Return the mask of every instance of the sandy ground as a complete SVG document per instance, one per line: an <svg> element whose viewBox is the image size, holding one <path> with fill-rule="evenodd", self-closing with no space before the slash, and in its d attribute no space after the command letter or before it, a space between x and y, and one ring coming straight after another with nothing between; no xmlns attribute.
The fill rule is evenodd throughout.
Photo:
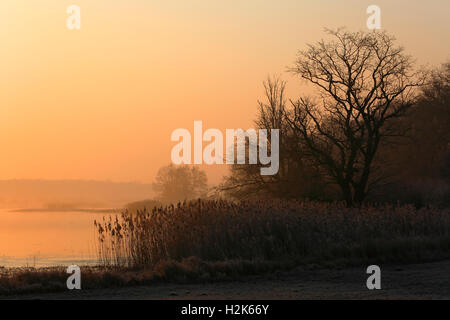
<svg viewBox="0 0 450 320"><path fill-rule="evenodd" d="M366 286L367 275L364 268L352 268L340 270L296 270L262 276L248 277L238 281L201 284L161 284L150 286L145 286L111 289L69 291L62 293L18 296L10 297L14 299L172 299L260 299L264 300L269 299L450 299L450 261L432 263L396 266L381 266L381 274L382 290L369 291Z"/></svg>

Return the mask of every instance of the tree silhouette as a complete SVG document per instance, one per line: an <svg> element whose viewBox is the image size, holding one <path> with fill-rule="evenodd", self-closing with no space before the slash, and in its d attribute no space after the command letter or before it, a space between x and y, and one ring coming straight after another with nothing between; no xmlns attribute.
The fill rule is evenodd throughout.
<svg viewBox="0 0 450 320"><path fill-rule="evenodd" d="M416 101L418 94L417 87L424 83L425 77L414 71L412 59L404 53L403 48L395 46L395 38L384 32L353 33L340 30L334 31L326 30L335 39L329 42L321 41L300 52L292 72L308 82L317 89L317 99L304 97L292 102L292 108L286 115L286 119L293 131L301 136L303 143L302 150L325 170L328 177L339 186L348 206L361 203L365 198L372 185L377 184L377 179L370 181L374 160L380 143L385 139L403 134L395 126L391 125L393 119L403 116Z"/></svg>
<svg viewBox="0 0 450 320"><path fill-rule="evenodd" d="M256 127L267 130L278 129L280 133L279 148L279 170L277 174L272 176L261 176L260 172L261 164L251 165L243 165L235 164L231 166L230 175L226 177L223 184L219 187L220 191L233 198L240 199L267 197L284 198L300 198L304 197L318 199L324 192L324 185L316 173L316 169L309 159L305 158L300 147L299 135L292 134L292 130L286 120L285 115L288 107L285 92L286 82L277 76L270 76L263 82L264 92L264 100L258 100L258 117L255 122ZM268 146L271 141L267 141Z"/></svg>
<svg viewBox="0 0 450 320"><path fill-rule="evenodd" d="M179 201L190 200L196 198L203 197L207 191L207 177L204 171L202 171L195 166L191 167L182 165L183 166L175 166L171 163L170 165L160 168L155 179L153 186L154 190L158 193L158 199L166 203L171 203Z"/></svg>

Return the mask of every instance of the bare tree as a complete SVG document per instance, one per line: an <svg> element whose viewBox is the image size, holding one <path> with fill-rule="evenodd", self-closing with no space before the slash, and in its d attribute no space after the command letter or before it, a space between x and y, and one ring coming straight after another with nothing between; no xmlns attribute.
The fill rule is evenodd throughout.
<svg viewBox="0 0 450 320"><path fill-rule="evenodd" d="M278 129L280 133L279 147L280 165L278 173L272 176L262 176L260 172L261 164L249 165L242 165L236 164L232 166L230 174L218 189L227 195L238 199L254 197L297 198L301 197L316 198L323 192L323 186L316 174L317 170L312 167L308 159L304 159L298 135L293 134L292 130L285 118L287 100L285 96L286 82L275 76L270 76L263 82L264 92L264 100L258 100L258 116L255 122L257 128L269 130ZM266 141L270 150L270 138Z"/></svg>
<svg viewBox="0 0 450 320"><path fill-rule="evenodd" d="M244 165L236 164L231 166L231 173L219 188L221 192L225 192L229 196L240 199L242 198L257 197L264 195L276 196L280 190L279 181L284 174L285 170L283 164L283 159L280 159L280 169L277 175L273 176L262 176L260 173L261 164L250 165L246 164ZM264 90L264 101L258 100L259 112L258 119L254 122L258 128L267 129L269 133L271 129L280 129L280 148L283 149L283 142L282 140L285 135L285 128L284 117L286 101L285 94L285 82L279 78L270 76L263 82ZM266 142L270 150L270 138ZM249 144L247 146L246 158L248 158L248 152ZM280 156L286 153L282 150L280 150ZM246 159L247 164L249 159Z"/></svg>
<svg viewBox="0 0 450 320"><path fill-rule="evenodd" d="M318 95L316 99L302 98L296 101L291 101L292 107L286 114L286 119L292 130L302 137L303 151L321 167L332 181L339 186L348 206L361 203L365 198L371 187L379 181L372 177L374 159L381 142L391 137L403 134L393 125L391 120L403 116L416 101L418 94L417 87L423 84L425 77L418 74L414 69L411 57L405 54L403 48L395 46L395 38L384 32L352 33L340 29L335 31L327 30L334 40L327 42L323 40L313 45L309 45L307 50L299 52L298 58L292 71L317 89Z"/></svg>

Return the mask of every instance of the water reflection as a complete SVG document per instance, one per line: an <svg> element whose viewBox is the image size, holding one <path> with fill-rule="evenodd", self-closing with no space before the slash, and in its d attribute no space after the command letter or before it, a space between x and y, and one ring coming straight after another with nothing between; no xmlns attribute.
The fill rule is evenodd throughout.
<svg viewBox="0 0 450 320"><path fill-rule="evenodd" d="M17 212L0 209L0 266L44 266L78 264L96 264L96 235L93 223L95 219L99 220L104 216L115 216L117 213L80 212L64 211L40 212L36 211L24 212Z"/></svg>

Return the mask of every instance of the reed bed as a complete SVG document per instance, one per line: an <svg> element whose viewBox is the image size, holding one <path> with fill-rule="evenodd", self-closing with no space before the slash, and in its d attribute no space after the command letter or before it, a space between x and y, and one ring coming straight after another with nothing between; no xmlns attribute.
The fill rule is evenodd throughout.
<svg viewBox="0 0 450 320"><path fill-rule="evenodd" d="M425 208L417 209L412 206L369 206L358 208L348 208L342 203L319 203L304 201L287 201L283 200L230 202L226 201L204 201L198 200L174 205L131 212L126 211L117 217L94 222L98 235L98 253L101 264L107 266L139 268L152 268L165 261L185 261L190 257L203 261L288 261L297 263L316 263L323 264L339 262L346 264L353 261L376 262L412 262L450 258L450 209Z"/></svg>

